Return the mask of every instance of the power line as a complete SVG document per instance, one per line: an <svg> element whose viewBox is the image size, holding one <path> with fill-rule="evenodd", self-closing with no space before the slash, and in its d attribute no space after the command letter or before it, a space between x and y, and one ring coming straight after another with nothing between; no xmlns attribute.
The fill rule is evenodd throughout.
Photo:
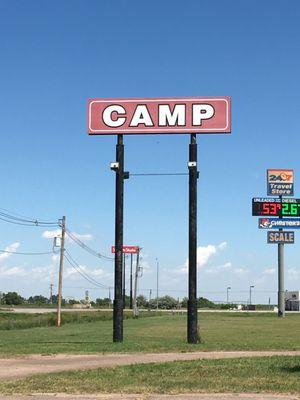
<svg viewBox="0 0 300 400"><path fill-rule="evenodd" d="M48 221L40 220L36 218L19 217L18 214L4 212L0 210L0 219L6 222L18 225L27 226L38 226L49 227L58 226L60 222L56 221ZM4 209L0 209L1 210L6 210Z"/></svg>
<svg viewBox="0 0 300 400"><path fill-rule="evenodd" d="M7 213L15 216L20 217L27 220L36 220L36 219L26 216L22 214L17 213L6 209L4 208L0 208L1 211L0 212L4 212L3 211ZM52 223L52 221L48 220L44 220L45 223Z"/></svg>
<svg viewBox="0 0 300 400"><path fill-rule="evenodd" d="M114 257L112 257L106 256L96 251L88 246L75 236L70 230L66 228L66 233L70 239L71 239L82 248L94 256L105 260L112 261L114 260Z"/></svg>
<svg viewBox="0 0 300 400"><path fill-rule="evenodd" d="M0 250L0 253L16 254L19 255L40 255L55 254L54 251L42 252L15 252L4 250Z"/></svg>
<svg viewBox="0 0 300 400"><path fill-rule="evenodd" d="M184 176L189 175L188 173L130 173L130 176Z"/></svg>
<svg viewBox="0 0 300 400"><path fill-rule="evenodd" d="M82 268L73 258L67 250L65 248L65 253L68 253L65 256L70 265L85 279L94 285L99 286L99 287L108 289L109 287L105 285L100 282L96 281L93 277L89 276Z"/></svg>

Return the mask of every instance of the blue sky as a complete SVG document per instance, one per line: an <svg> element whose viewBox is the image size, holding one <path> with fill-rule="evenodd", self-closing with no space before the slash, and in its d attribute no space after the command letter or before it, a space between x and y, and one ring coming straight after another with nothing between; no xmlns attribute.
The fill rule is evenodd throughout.
<svg viewBox="0 0 300 400"><path fill-rule="evenodd" d="M251 216L251 197L266 195L266 168L294 168L296 176L296 197L298 192L297 178L299 173L299 94L300 46L299 29L300 5L298 1L197 1L166 0L162 1L58 1L6 1L0 4L1 67L0 84L0 107L1 153L0 164L1 196L0 207L29 216L52 220L66 215L69 229L81 235L88 245L108 255L114 239L114 176L108 164L115 159L115 137L89 137L86 132L86 104L88 98L104 97L232 96L232 135L198 135L199 165L200 173L198 206L199 294L217 300L224 300L227 285L232 286L232 299L247 301L249 285L255 285L254 300L262 302L276 301L277 279L277 248L266 243L266 232L257 230L257 218ZM184 266L187 256L187 208L188 180L184 177L133 177L126 182L124 241L128 244L139 244L143 249L144 274L139 289L156 289L155 258L160 259L160 292L184 297L187 286ZM149 135L125 137L126 155L126 169L131 172L187 172L189 135ZM57 284L57 261L49 256L15 256L0 258L0 291L16 290L25 296L34 293L47 295L50 282ZM51 248L51 240L43 237L44 228L19 226L1 222L0 249L19 242L18 251L42 251ZM95 258L68 242L68 251L97 280L108 286L113 284L113 264ZM299 253L296 233L296 245L286 247L286 289L300 289ZM92 286L74 274L66 262L64 296L83 297L85 287ZM107 291L90 289L92 297L105 296Z"/></svg>

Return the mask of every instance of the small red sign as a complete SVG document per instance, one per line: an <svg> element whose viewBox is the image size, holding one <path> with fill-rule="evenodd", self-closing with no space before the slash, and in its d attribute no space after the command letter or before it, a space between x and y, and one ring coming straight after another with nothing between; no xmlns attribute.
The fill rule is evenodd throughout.
<svg viewBox="0 0 300 400"><path fill-rule="evenodd" d="M137 246L129 246L123 245L123 253L128 254L134 254L138 253L139 249L139 247ZM114 253L115 253L115 246L112 246L111 248L111 252Z"/></svg>
<svg viewBox="0 0 300 400"><path fill-rule="evenodd" d="M230 97L194 97L189 98L125 99L90 99L88 102L88 132L90 135L125 134L145 134L152 133L156 134L167 133L231 133L231 102Z"/></svg>

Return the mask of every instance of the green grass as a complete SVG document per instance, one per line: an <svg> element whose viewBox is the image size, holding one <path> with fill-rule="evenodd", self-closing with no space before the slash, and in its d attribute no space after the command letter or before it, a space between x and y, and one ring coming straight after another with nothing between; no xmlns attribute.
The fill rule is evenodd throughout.
<svg viewBox="0 0 300 400"><path fill-rule="evenodd" d="M9 394L14 393L29 393L40 392L55 393L59 392L76 393L165 393L173 394L178 393L223 392L258 392L287 393L300 394L300 357L267 357L263 358L248 359L244 358L239 359L190 361L155 364L139 365L83 371L65 372L43 375L38 375L28 378L11 382L0 382L0 392Z"/></svg>
<svg viewBox="0 0 300 400"><path fill-rule="evenodd" d="M34 354L116 352L152 352L230 350L300 350L300 336L296 333L300 332L300 314L289 314L285 319L279 319L275 314L219 313L200 313L199 318L200 325L201 343L196 345L187 345L186 340L186 315L172 315L154 316L150 318L128 319L124 321L124 343L112 343L112 321L108 320L85 323L69 323L60 328L50 327L4 330L0 331L0 356L6 356L35 353Z"/></svg>
<svg viewBox="0 0 300 400"><path fill-rule="evenodd" d="M33 314L25 313L14 313L0 312L0 331L4 330L25 329L37 327L48 327L56 325L56 313L37 313ZM107 321L112 320L112 312L106 311L97 311L89 312L82 311L78 312L67 312L63 313L62 322L63 325L71 323L87 323L99 321ZM124 311L124 319L133 318L131 311ZM142 318L155 316L155 313L141 313Z"/></svg>

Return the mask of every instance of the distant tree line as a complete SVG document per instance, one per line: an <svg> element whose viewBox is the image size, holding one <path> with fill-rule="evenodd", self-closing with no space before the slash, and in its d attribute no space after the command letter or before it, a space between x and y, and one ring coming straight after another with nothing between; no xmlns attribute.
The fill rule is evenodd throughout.
<svg viewBox="0 0 300 400"><path fill-rule="evenodd" d="M142 295L138 295L137 298L137 304L140 309L164 309L169 310L176 309L187 308L188 297L184 297L182 300L176 299L168 295L157 298L149 299ZM43 295L30 296L28 299L24 298L16 292L1 293L0 291L0 304L11 305L32 305L39 306L53 304L53 305L57 304L57 295L53 295L51 300ZM198 308L219 309L226 309L233 308L234 304L217 304L203 297L198 297ZM112 300L106 297L107 298L98 298L94 301L90 301L90 306L98 308L107 308L112 307ZM62 299L62 305L72 305L81 303L86 304L85 300L68 299L70 300ZM125 298L125 305L128 309L130 305L130 297L126 295Z"/></svg>

